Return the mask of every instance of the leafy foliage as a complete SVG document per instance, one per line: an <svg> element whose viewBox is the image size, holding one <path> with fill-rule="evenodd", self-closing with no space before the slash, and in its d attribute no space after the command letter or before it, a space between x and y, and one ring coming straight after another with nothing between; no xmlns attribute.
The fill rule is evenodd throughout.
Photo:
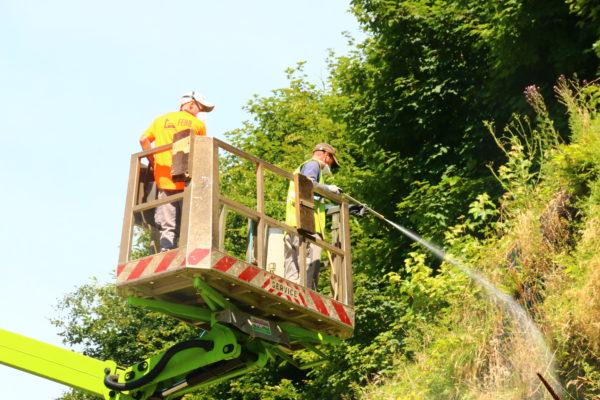
<svg viewBox="0 0 600 400"><path fill-rule="evenodd" d="M564 379L562 390L577 399L595 399L600 393L598 378L600 335L595 327L600 323L600 315L594 307L600 300L597 295L598 255L598 202L590 192L576 190L582 183L595 188L598 174L582 174L570 164L584 163L587 169L595 169L598 149L587 142L600 134L597 103L586 95L598 89L560 78L556 91L570 111L573 143L568 145L558 141L553 127L542 114L536 117L537 123L525 132L520 131L506 137L506 142L498 141L499 147L511 142L511 150L507 150L507 163L499 167L498 178L506 180L504 184L508 192L500 199L505 221L493 222L483 241L468 232L482 229L481 225L468 220L451 230L446 237L453 253L460 254L476 263L506 291L511 292L523 304L542 326L555 348L560 374ZM524 382L529 378L514 373L529 361L514 356L526 350L506 331L506 321L502 321L501 314L463 297L457 292L448 291L442 297L447 304L434 324L427 321L408 335L406 349L414 351L414 360L408 361L400 360L393 376L384 386L372 386L365 397L438 398L527 398L534 395ZM494 205L484 195L470 206L470 215L486 220ZM441 273L424 284L430 291L436 289L436 282L448 282L447 270L444 264ZM579 224L574 218L573 203L582 214ZM540 147L523 145L524 138L530 142L547 143ZM462 287L462 283L454 282L451 287ZM529 149L527 155L523 156L524 147Z"/></svg>

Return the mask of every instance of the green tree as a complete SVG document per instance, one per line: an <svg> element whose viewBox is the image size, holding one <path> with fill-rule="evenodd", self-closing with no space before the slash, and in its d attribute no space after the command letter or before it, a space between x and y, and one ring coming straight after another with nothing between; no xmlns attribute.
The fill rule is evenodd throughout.
<svg viewBox="0 0 600 400"><path fill-rule="evenodd" d="M522 92L527 85L538 84L546 94L559 74L577 73L582 77L593 78L598 66L598 59L587 51L594 39L592 26L571 14L563 1L494 0L489 2L471 1L404 1L354 0L353 11L370 36L354 57L339 59L333 75L343 94L351 99L346 121L351 138L359 145L362 155L354 154L360 169L368 169L363 198L370 200L387 215L394 215L429 237L441 240L443 231L465 212L468 204L477 194L486 191L499 195L499 189L490 179L485 165L502 157L482 123L489 119L503 125L513 112L525 110Z"/></svg>

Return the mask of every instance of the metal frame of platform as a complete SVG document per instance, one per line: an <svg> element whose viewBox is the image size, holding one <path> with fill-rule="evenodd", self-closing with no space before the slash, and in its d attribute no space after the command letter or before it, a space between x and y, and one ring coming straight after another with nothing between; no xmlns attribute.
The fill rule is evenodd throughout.
<svg viewBox="0 0 600 400"><path fill-rule="evenodd" d="M294 175L214 138L196 136L189 140L189 180L184 192L163 199L142 202L140 197L142 160L149 154L161 151L170 151L170 145L132 155L130 174L117 276L117 287L121 295L156 299L191 305L203 305L193 285L194 279L199 278L228 298L243 310L261 317L294 323L305 328L343 338L351 337L354 327L354 316L348 203L346 199L329 192L314 190L340 206L331 243L314 237L265 214L264 205L264 174L267 170L293 182ZM271 226L301 237L300 259L305 261L306 242L312 242L329 252L331 261L330 278L333 297L307 289L303 285L290 282L266 270L266 230ZM135 216L164 204L180 199L183 203L179 245L177 249L134 260L131 256L134 233ZM256 165L256 208L251 208L223 195L219 190L219 150L226 151ZM222 216L224 210L232 210L256 223L256 254L253 263L237 259L225 253L223 240L225 227ZM304 272L307 266L301 261L301 268Z"/></svg>

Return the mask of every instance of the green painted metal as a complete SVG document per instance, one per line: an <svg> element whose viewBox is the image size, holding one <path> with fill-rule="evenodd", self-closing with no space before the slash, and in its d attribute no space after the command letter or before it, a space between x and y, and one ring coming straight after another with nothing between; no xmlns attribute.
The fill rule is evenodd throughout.
<svg viewBox="0 0 600 400"><path fill-rule="evenodd" d="M214 308L210 310L205 309L195 306L190 306L167 302L133 297L128 297L128 302L133 305L141 306L148 309L176 317L200 322L215 323L215 312L224 309L229 309L238 310L238 308L218 292L199 278L195 278L194 285L199 293L207 304L212 304ZM332 344L336 345L341 343L341 339L334 336L283 323L277 324L290 335L291 341L306 343Z"/></svg>
<svg viewBox="0 0 600 400"><path fill-rule="evenodd" d="M309 343L310 342L315 343L328 344L332 344L336 345L341 343L341 339L337 337L322 333L312 331L292 325L281 323L280 327L288 333L292 339L296 341Z"/></svg>
<svg viewBox="0 0 600 400"><path fill-rule="evenodd" d="M213 314L210 310L194 306L183 305L169 302L146 299L131 296L127 298L128 303L135 306L139 306L147 309L163 313L175 317L187 319L194 321L206 322L210 323Z"/></svg>
<svg viewBox="0 0 600 400"><path fill-rule="evenodd" d="M205 301L212 311L215 311L219 309L226 309L239 310L239 308L229 301L223 295L203 281L198 277L194 279L194 286L198 292L198 293Z"/></svg>
<svg viewBox="0 0 600 400"><path fill-rule="evenodd" d="M279 326L288 333L293 341L318 343L323 344L334 344L336 345L341 343L341 339L334 336L309 330L299 327L283 323L280 323ZM228 300L220 293L199 278L198 276L194 281L194 286L198 292L203 298L207 304L214 304L210 309L214 311L218 310L217 305L224 309L238 310L238 307Z"/></svg>
<svg viewBox="0 0 600 400"><path fill-rule="evenodd" d="M0 363L62 384L104 397L108 397L108 389L104 386L103 381L105 375L104 371L107 367L113 372L116 368L116 363L109 361L104 362L67 350L4 330L0 330Z"/></svg>
<svg viewBox="0 0 600 400"><path fill-rule="evenodd" d="M243 348L238 342L235 334L230 328L216 323L207 333L202 336L201 340L213 343L212 349L207 351L201 348L192 348L183 350L174 355L168 362L163 370L151 382L129 391L125 391L114 398L120 400L129 397L118 397L123 395L130 396L139 395L143 400L157 391L166 390L179 382L183 382L190 372L215 363L240 357ZM163 352L119 372L119 383L134 381L141 378L155 368L163 356ZM179 396L187 391L176 391L173 395L177 394Z"/></svg>
<svg viewBox="0 0 600 400"><path fill-rule="evenodd" d="M181 389L175 392L173 396L167 397L167 399L178 398L184 394L194 391L201 387L221 383L239 376L241 376L253 370L259 369L265 366L268 360L268 355L264 352L260 353L255 353L256 357L256 360L246 362L244 366L238 369L224 373L207 380L201 384L191 387Z"/></svg>
<svg viewBox="0 0 600 400"><path fill-rule="evenodd" d="M295 361L292 357L281 350L277 348L274 348L270 350L276 355L297 368L301 369L301 364Z"/></svg>

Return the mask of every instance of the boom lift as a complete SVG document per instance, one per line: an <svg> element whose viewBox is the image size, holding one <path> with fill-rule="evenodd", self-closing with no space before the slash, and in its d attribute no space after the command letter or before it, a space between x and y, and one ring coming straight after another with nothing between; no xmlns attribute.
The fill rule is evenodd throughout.
<svg viewBox="0 0 600 400"><path fill-rule="evenodd" d="M98 395L108 400L151 399L177 399L202 385L214 384L262 367L271 359L283 359L300 368L311 368L323 361L324 355L317 346L323 344L335 344L353 335L354 321L348 200L330 192L318 190L308 178L290 173L214 138L189 136L168 145L132 155L116 283L118 291L130 304L166 314L199 328L199 338L177 344L164 352L126 368L111 361L100 361L0 329L0 363ZM135 259L132 248L143 234L157 237L151 214L157 206L175 201L182 201L182 218L177 248ZM143 158L159 151L173 151L173 172L188 182L184 191L159 200L148 194L149 179ZM222 191L220 162L225 159L250 165L255 174L255 198L252 205L243 204ZM269 216L264 190L277 180L293 181L296 189L297 229ZM315 243L329 254L331 293L320 293L304 287L306 242ZM284 244L269 239L274 231L300 236L300 285L286 280L271 254ZM314 237L313 190L338 206L332 208L331 242ZM239 238L227 231L231 224L230 213L248 222L247 258L228 252L228 242L240 245ZM322 358L314 363L300 365L292 358L292 352L306 348Z"/></svg>

